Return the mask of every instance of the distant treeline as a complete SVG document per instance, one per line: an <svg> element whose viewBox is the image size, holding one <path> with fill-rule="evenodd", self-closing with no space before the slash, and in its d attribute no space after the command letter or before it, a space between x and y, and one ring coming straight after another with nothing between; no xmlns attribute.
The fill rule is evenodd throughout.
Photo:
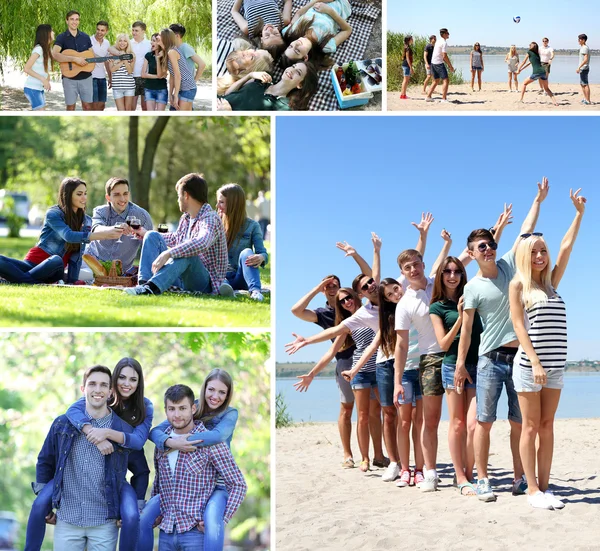
<svg viewBox="0 0 600 551"><path fill-rule="evenodd" d="M495 55L506 55L510 49L510 45L501 47L493 46L487 46L481 43L481 48L484 54ZM449 54L459 54L457 55L469 54L473 49L473 45L454 45L446 47ZM555 55L576 56L580 53L578 49L554 49ZM517 47L517 51L520 56L526 54L528 50L528 47ZM600 50L590 50L590 56L600 55Z"/></svg>

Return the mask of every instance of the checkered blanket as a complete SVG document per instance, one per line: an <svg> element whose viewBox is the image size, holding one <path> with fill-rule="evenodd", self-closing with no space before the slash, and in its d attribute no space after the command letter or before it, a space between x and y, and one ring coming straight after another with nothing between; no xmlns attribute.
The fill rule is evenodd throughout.
<svg viewBox="0 0 600 551"><path fill-rule="evenodd" d="M348 21L352 27L352 35L337 50L333 55L335 62L341 64L354 60L360 60L364 58L364 54L374 23L380 15L379 7L351 0L352 13ZM318 90L311 100L309 106L309 110L339 110L339 106L334 92L329 71L321 71L319 77L319 85ZM241 34L230 13L235 0L218 0L217 25L217 35L219 39L232 40ZM292 14L308 2L306 0L293 0ZM283 71L277 64L273 75L275 83L280 79ZM279 0L281 10L283 6L283 0Z"/></svg>

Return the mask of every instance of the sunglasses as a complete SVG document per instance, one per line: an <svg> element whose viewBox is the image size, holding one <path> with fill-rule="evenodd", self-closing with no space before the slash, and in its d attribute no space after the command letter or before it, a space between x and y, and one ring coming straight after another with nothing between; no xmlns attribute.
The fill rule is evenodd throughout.
<svg viewBox="0 0 600 551"><path fill-rule="evenodd" d="M532 233L525 233L520 235L520 238L525 239L531 236L539 237L543 236L543 233L539 232L536 232Z"/></svg>
<svg viewBox="0 0 600 551"><path fill-rule="evenodd" d="M353 297L349 295L347 295L342 298L339 299L340 304L343 304L347 302L348 301L353 300Z"/></svg>
<svg viewBox="0 0 600 551"><path fill-rule="evenodd" d="M361 290L364 291L365 291L374 283L374 279L372 278L370 278L366 283L361 286Z"/></svg>
<svg viewBox="0 0 600 551"><path fill-rule="evenodd" d="M492 250L496 250L498 246L498 244L494 241L489 241L491 242L484 243L480 243L477 247L477 248L480 252L484 252L488 247Z"/></svg>
<svg viewBox="0 0 600 551"><path fill-rule="evenodd" d="M463 274L462 270L457 270L445 269L441 272L445 275L460 276L462 276Z"/></svg>

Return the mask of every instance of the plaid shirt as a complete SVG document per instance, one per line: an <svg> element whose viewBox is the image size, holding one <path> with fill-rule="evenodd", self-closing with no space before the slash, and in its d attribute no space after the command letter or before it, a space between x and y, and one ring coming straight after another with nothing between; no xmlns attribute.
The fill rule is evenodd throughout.
<svg viewBox="0 0 600 551"><path fill-rule="evenodd" d="M221 219L209 204L204 203L194 220L186 213L181 216L177 231L163 234L164 239L168 247L172 258L198 256L208 271L212 286L212 294L218 294L219 287L225 279L228 262L228 257L226 235ZM191 223L191 229L188 234Z"/></svg>
<svg viewBox="0 0 600 551"><path fill-rule="evenodd" d="M181 533L191 530L203 519L205 507L215 487L218 475L222 476L229 495L224 515L224 522L227 523L241 504L245 496L247 488L245 481L227 445L222 443L213 446L201 447L191 453L179 453L174 475L172 475L167 454L155 449L154 461L155 465L155 477L152 495L160 494L160 507L163 518L159 528L168 533L176 532ZM197 421L191 434L207 430L201 422ZM169 435L174 430L170 426L166 431Z"/></svg>

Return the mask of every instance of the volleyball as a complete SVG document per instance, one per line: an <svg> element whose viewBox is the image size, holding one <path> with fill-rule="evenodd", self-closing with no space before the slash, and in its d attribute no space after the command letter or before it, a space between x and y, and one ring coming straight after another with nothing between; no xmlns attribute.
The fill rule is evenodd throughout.
<svg viewBox="0 0 600 551"><path fill-rule="evenodd" d="M513 16L513 21L518 24L520 22L521 18L520 16L515 16L514 18Z"/></svg>

